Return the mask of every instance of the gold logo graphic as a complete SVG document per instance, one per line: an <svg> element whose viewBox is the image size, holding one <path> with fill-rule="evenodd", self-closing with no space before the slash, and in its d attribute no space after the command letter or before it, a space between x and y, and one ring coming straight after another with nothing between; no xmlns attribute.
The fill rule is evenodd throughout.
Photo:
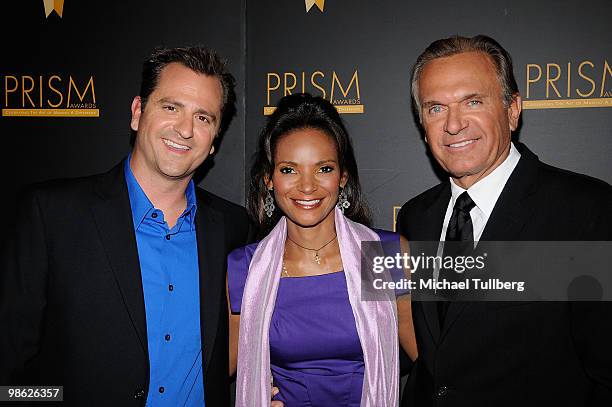
<svg viewBox="0 0 612 407"><path fill-rule="evenodd" d="M306 12L309 12L311 8L315 5L316 5L322 13L324 10L325 0L305 0Z"/></svg>
<svg viewBox="0 0 612 407"><path fill-rule="evenodd" d="M15 75L4 75L4 106L2 110L2 116L9 117L99 117L99 110L96 104L96 99L94 77L92 76L84 80L79 80L70 75L64 77L55 74L48 77L43 76Z"/></svg>
<svg viewBox="0 0 612 407"><path fill-rule="evenodd" d="M326 72L319 70L312 72L267 72L266 104L263 110L264 115L271 115L276 107L271 104L271 100L295 93L309 93L320 96L328 100L335 106L339 113L364 113L364 107L361 96L358 71L356 68L351 74L341 73L336 71Z"/></svg>
<svg viewBox="0 0 612 407"><path fill-rule="evenodd" d="M45 11L45 12L47 19L54 10L61 19L63 12L64 0L43 0Z"/></svg>
<svg viewBox="0 0 612 407"><path fill-rule="evenodd" d="M540 64L532 63L526 64L526 89L524 94L523 109L583 108L594 107L612 107L612 68L606 59L601 62L595 62L588 60L577 62L567 62L563 64L553 63L544 63Z"/></svg>

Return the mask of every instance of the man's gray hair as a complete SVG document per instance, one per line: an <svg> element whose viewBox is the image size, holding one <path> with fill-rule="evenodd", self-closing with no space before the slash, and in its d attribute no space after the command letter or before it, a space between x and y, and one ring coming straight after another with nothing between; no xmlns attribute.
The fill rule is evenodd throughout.
<svg viewBox="0 0 612 407"><path fill-rule="evenodd" d="M506 106L509 106L513 99L515 94L519 93L518 87L513 72L512 61L508 52L495 40L485 35L478 35L470 38L458 36L437 40L429 45L418 58L412 69L411 82L411 91L414 104L413 106L421 119L421 107L419 97L419 87L418 83L422 72L426 64L431 61L438 58L447 57L466 52L482 52L489 56L495 67L496 73L502 89L502 98Z"/></svg>

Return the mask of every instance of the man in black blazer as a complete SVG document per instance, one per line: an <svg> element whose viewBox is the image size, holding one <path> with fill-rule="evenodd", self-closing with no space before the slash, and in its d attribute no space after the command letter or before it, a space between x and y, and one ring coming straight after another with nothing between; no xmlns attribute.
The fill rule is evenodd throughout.
<svg viewBox="0 0 612 407"><path fill-rule="evenodd" d="M140 94L133 100L131 127L136 133L134 148L128 158L107 173L76 179L47 182L30 188L20 206L17 231L2 258L0 318L0 385L64 385L64 405L135 406L158 405L224 406L229 404L227 303L225 293L226 256L231 250L246 243L249 227L245 209L194 186L193 173L214 150L213 144L230 119L234 105L233 78L215 52L199 47L156 50L145 63Z"/></svg>
<svg viewBox="0 0 612 407"><path fill-rule="evenodd" d="M612 240L612 188L605 182L546 165L524 145L511 142L511 134L517 127L521 111L521 100L513 74L510 56L496 41L483 35L471 38L456 37L435 41L418 58L412 74L412 96L432 155L450 178L407 202L399 213L397 227L411 241L468 240L448 238L458 230L468 230L470 239L477 241L553 241ZM413 302L413 316L419 353L403 395L402 406L573 406L612 406L612 305L604 302Z"/></svg>

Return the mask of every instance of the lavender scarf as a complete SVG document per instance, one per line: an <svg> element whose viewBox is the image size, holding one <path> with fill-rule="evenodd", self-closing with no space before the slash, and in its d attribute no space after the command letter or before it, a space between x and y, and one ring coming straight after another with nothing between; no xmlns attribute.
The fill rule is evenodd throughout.
<svg viewBox="0 0 612 407"><path fill-rule="evenodd" d="M361 402L361 407L397 407L399 398L399 374L397 312L395 298L384 293L385 300L371 301L360 301L361 288L360 253L361 241L379 241L378 235L367 227L349 220L336 207L335 212L335 223L347 285L349 298L363 352L365 368ZM266 407L270 405L271 395L271 383L269 330L280 278L287 230L286 221L284 216L269 235L260 242L251 261L242 299L238 353L237 390L236 407Z"/></svg>

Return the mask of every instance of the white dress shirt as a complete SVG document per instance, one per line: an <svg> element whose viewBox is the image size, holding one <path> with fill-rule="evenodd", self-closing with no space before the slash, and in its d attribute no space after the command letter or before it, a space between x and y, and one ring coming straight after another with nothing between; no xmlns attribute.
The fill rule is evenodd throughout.
<svg viewBox="0 0 612 407"><path fill-rule="evenodd" d="M470 216L472 220L475 243L479 241L488 220L499 197L507 181L518 163L521 156L513 143L511 143L509 155L502 163L489 174L471 186L467 191L473 201L476 205L470 212ZM466 190L459 186L455 184L454 180L450 177L451 191L452 195L447 208L440 237L442 243L445 239L446 233L456 200ZM438 253L441 254L443 247L440 247Z"/></svg>

